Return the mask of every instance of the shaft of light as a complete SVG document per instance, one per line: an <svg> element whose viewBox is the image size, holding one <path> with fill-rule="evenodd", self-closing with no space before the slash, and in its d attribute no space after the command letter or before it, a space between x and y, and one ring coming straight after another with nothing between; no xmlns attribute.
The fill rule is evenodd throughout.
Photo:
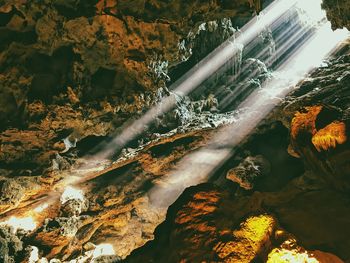
<svg viewBox="0 0 350 263"><path fill-rule="evenodd" d="M241 83L236 86L234 91L230 96L226 98L219 104L224 108L230 105L233 101L235 101L240 94L244 93L247 88L249 88L249 83L246 82L255 76L257 71L258 70L254 71L250 74L246 76L242 81L241 79ZM280 58L284 53L285 52L299 41L300 41L301 37L306 33L304 28L300 28L284 43L276 50L275 59ZM268 52L267 48L264 48L260 53L259 51L258 57L262 55L267 52ZM247 69L248 65L242 68L243 73L246 69ZM290 32L290 30L287 29L285 34L291 33ZM271 63L267 63L267 67L271 65ZM290 55L288 56L292 56L293 52L293 50Z"/></svg>
<svg viewBox="0 0 350 263"><path fill-rule="evenodd" d="M169 89L180 95L186 95L188 94L216 71L240 51L237 45L237 43L245 46L260 34L266 27L270 25L289 9L296 4L299 0L277 0L264 9L259 17L253 19L244 26L241 30L242 33L238 37L234 36L230 38L217 48L182 77L173 84ZM116 152L125 147L127 143L142 134L152 122L156 118L168 111L176 105L171 97L165 97L163 101L149 110L141 117L123 129L120 134L115 137L107 146L107 147L93 157L95 159L104 159L108 158Z"/></svg>
<svg viewBox="0 0 350 263"><path fill-rule="evenodd" d="M227 62L231 57L235 56L238 50L236 43L240 43L246 45L255 38L268 26L277 21L283 21L283 14L296 3L304 0L277 0L267 8L259 18L255 18L241 29L242 34L235 38L231 38L216 49L202 61L176 82L172 85L171 89L179 94L187 94L195 88ZM166 97L162 102L153 107L140 118L129 125L105 148L95 156L92 156L91 163L97 165L100 160L110 157L114 153L125 146L129 142L142 133L152 122L157 117L174 107L174 102L172 98ZM195 184L199 181L207 179L209 174L224 160L231 150L223 150L208 147L200 153L186 157L180 164L178 171L179 178L183 177L180 173L184 173L184 180L187 182L182 185L185 187ZM233 138L228 138L225 140L231 140L232 145L239 142L267 113L264 109L261 109L261 104L251 106L250 114L254 117L251 117L242 122L239 134L231 134ZM60 197L59 191L64 190L65 186L80 183L90 179L95 172L82 165L80 168L87 171L82 173L73 174L62 181L62 187L58 188L57 192L50 193L47 200L41 200L46 202L51 200L55 200ZM268 103L255 91L241 106L249 106L255 100L260 103ZM186 167L192 167L186 159L191 161L197 169L193 169L192 176L198 170L202 173L194 178L190 177L191 174L186 175ZM267 90L265 88L265 93L272 96L277 96L277 92L273 89L279 89L276 84L268 84L274 88ZM201 169L199 160L204 156L212 156L211 161L206 162L204 169ZM327 48L323 49L321 45L312 48L327 53ZM296 57L290 59L286 65L292 65ZM174 183L175 187L181 191L185 188L177 188L178 183ZM170 203L175 199L169 198L166 203ZM331 39L335 36L331 34L326 37ZM153 189L154 196L158 191ZM336 41L329 45L333 47ZM258 112L257 116L253 115L254 112ZM284 74L290 74L286 70ZM289 92L285 88L284 93ZM272 108L266 107L267 111ZM302 78L302 73L298 78ZM219 135L215 137L220 139ZM319 55L320 58L325 56Z"/></svg>
<svg viewBox="0 0 350 263"><path fill-rule="evenodd" d="M236 55L239 50L237 43L246 45L259 35L268 26L273 25L277 26L278 23L283 23L284 19L283 15L288 14L288 9L294 6L303 0L277 0L264 10L262 15L254 18L242 28L240 36L230 38L217 48L169 88L176 93L186 95L214 73L221 67L231 58ZM159 104L153 107L137 120L125 126L122 130L108 145L95 155L88 158L88 163L96 165L103 160L107 160L115 153L123 148L131 141L143 133L156 118L173 108L175 104L173 97L169 96L164 98ZM74 185L90 179L94 177L97 172L90 172L90 166L86 165L81 165L80 169L81 173L72 174L62 182L62 190L67 185ZM50 196L51 200L57 198L57 193L52 193Z"/></svg>
<svg viewBox="0 0 350 263"><path fill-rule="evenodd" d="M239 108L249 109L238 117L238 121L230 126L222 128L214 137L208 146L184 157L179 163L176 170L175 170L161 180L148 194L153 206L166 208L178 198L185 188L203 182L207 181L211 174L225 162L232 155L232 149L245 139L268 113L279 103L281 98L283 98L313 69L322 63L323 59L326 58L339 43L349 37L349 32L346 30L338 30L333 33L329 22L325 23L317 29L314 36L301 46L297 52L280 66L277 71L279 75L283 77L268 83L264 89L255 91L244 101L240 104Z"/></svg>

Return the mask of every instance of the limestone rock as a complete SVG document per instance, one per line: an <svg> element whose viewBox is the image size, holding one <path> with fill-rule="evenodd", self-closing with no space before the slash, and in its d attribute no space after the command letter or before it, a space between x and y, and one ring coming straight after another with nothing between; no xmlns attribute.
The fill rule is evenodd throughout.
<svg viewBox="0 0 350 263"><path fill-rule="evenodd" d="M268 174L270 171L270 166L269 161L264 158L264 157L260 155L258 156L249 156L242 161L236 168L230 169L227 173L226 178L234 182L239 184L243 189L248 190L253 190L255 181L261 177Z"/></svg>
<svg viewBox="0 0 350 263"><path fill-rule="evenodd" d="M327 14L327 18L331 21L333 30L334 29L346 27L348 29L350 29L350 21L349 17L350 11L350 5L348 2L344 1L324 0L323 0L322 7L326 10Z"/></svg>
<svg viewBox="0 0 350 263"><path fill-rule="evenodd" d="M12 234L11 229L5 226L0 226L0 260L3 262L9 263L16 262L15 258L18 254L23 248L23 244L21 240L13 233Z"/></svg>

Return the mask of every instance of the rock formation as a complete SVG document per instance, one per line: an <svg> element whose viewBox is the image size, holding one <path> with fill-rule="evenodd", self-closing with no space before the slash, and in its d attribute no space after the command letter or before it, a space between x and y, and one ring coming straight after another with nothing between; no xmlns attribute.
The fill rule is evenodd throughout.
<svg viewBox="0 0 350 263"><path fill-rule="evenodd" d="M343 43L331 57L302 81L258 126L251 135L230 151L230 155L211 176L188 185L185 176L178 172L175 182L166 180L186 157L212 143L218 131L226 127L242 128L235 124L246 108L236 108L253 90L262 90L263 83L275 78L271 71L288 58L287 51L278 57L275 53L285 45L284 32L273 27L263 29L250 50L234 42L234 48L239 51L195 91L185 96L167 88L225 40L241 35L239 28L273 1L248 0L230 1L171 1L149 0L144 1L52 0L38 1L0 1L0 196L0 262L11 262L135 262L346 262L350 260L348 191L350 186L349 175L350 102L349 93L350 42ZM349 27L349 3L324 0L323 4L333 28ZM291 8L284 22L299 32L301 42L313 34L313 28L300 22L297 11ZM133 126L133 121L150 113L153 122ZM169 100L172 106L168 112L159 112L155 105L165 105ZM212 157L203 154L203 170ZM159 195L152 195L155 189L161 190ZM180 185L177 189L169 191L174 184ZM225 148L225 140L217 148ZM137 133L139 127L144 133Z"/></svg>

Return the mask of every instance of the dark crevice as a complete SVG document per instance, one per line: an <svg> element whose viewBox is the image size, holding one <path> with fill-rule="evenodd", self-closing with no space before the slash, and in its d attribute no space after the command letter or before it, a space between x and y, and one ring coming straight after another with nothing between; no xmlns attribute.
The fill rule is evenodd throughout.
<svg viewBox="0 0 350 263"><path fill-rule="evenodd" d="M54 96L64 91L66 87L74 83L73 76L73 61L81 58L73 52L72 47L64 46L59 48L50 56L40 53L32 53L26 58L25 65L28 71L34 74L28 93L28 97L29 101L33 101L37 99L41 100L46 103L51 103Z"/></svg>
<svg viewBox="0 0 350 263"><path fill-rule="evenodd" d="M157 158L163 157L169 155L173 152L176 147L187 147L197 139L196 137L184 137L186 138L182 138L175 140L175 141L157 145L150 148L150 151L152 155L152 157Z"/></svg>
<svg viewBox="0 0 350 263"><path fill-rule="evenodd" d="M12 43L19 43L25 45L29 45L33 44L37 42L37 35L34 29L32 30L24 31L22 32L11 30L7 28L1 28L0 26L0 39L1 37L0 46L0 51L2 51L6 48Z"/></svg>
<svg viewBox="0 0 350 263"><path fill-rule="evenodd" d="M126 185L126 181L132 180L132 179L134 175L133 170L137 169L139 166L138 162L135 161L118 168L117 168L102 175L92 180L97 183L99 189L102 189L110 185Z"/></svg>
<svg viewBox="0 0 350 263"><path fill-rule="evenodd" d="M85 17L92 17L97 14L96 13L96 8L95 6L98 2L98 0L80 0L76 1L56 1L55 0L54 5L59 14L69 19L73 19L84 16Z"/></svg>

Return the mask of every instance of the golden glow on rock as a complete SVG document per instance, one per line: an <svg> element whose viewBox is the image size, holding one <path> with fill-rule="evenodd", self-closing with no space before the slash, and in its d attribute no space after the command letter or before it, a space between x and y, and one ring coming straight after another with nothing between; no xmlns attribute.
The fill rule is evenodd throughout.
<svg viewBox="0 0 350 263"><path fill-rule="evenodd" d="M221 259L225 262L241 262L239 263L251 262L256 256L260 254L262 249L266 244L270 242L270 238L276 225L274 218L268 215L262 215L258 216L254 216L250 217L243 222L238 230L233 231L233 240L228 242L219 242L214 248L215 251L220 259Z"/></svg>
<svg viewBox="0 0 350 263"><path fill-rule="evenodd" d="M283 248L282 249L278 248L277 248L275 249L274 249L269 253L267 263L317 263L321 262L319 261L314 257L310 255L305 251L299 251L296 249L291 249L291 250Z"/></svg>
<svg viewBox="0 0 350 263"><path fill-rule="evenodd" d="M27 231L33 231L36 227L36 223L32 217L29 217L19 218L12 216L14 217L10 217L8 220L1 223L3 225L11 226L13 228L14 232L17 232L18 229L21 229Z"/></svg>
<svg viewBox="0 0 350 263"><path fill-rule="evenodd" d="M316 149L320 152L323 150L329 150L330 148L334 148L338 145L344 144L347 140L345 123L339 121L335 121L330 124L324 128L318 131L317 132L312 138L312 142Z"/></svg>
<svg viewBox="0 0 350 263"><path fill-rule="evenodd" d="M238 230L234 231L234 235L238 237L246 238L249 242L257 242L262 240L265 239L268 234L272 233L273 227L275 222L273 218L273 217L266 215L259 215L261 216L256 216L248 218L246 221L241 224L241 228Z"/></svg>
<svg viewBox="0 0 350 263"><path fill-rule="evenodd" d="M313 251L306 251L303 247L299 246L296 239L290 234L286 232L282 231L276 231L277 238L282 238L282 239L286 238L284 242L277 248L275 248L268 254L267 263L345 263L339 258L333 254L317 250Z"/></svg>
<svg viewBox="0 0 350 263"><path fill-rule="evenodd" d="M313 135L317 132L315 125L316 119L318 115L322 109L322 106L313 106L309 107L306 107L306 112L297 112L292 120L291 125L291 136L293 140L296 140L300 134L304 132Z"/></svg>

